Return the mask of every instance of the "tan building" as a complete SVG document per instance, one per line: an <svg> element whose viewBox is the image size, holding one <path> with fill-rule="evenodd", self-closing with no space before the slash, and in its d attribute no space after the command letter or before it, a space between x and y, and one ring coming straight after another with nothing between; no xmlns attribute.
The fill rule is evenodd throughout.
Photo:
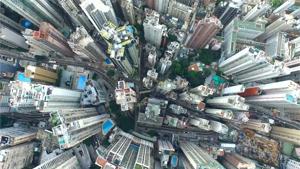
<svg viewBox="0 0 300 169"><path fill-rule="evenodd" d="M23 143L28 142L36 138L37 131L34 130L29 128L14 127L10 127L8 128L4 128L0 130L0 147L3 146L15 146L15 145Z"/></svg>
<svg viewBox="0 0 300 169"><path fill-rule="evenodd" d="M30 165L33 159L34 142L30 142L28 143L26 143L3 149L0 150L0 168L3 169L22 169L27 166Z"/></svg>
<svg viewBox="0 0 300 169"><path fill-rule="evenodd" d="M285 141L298 145L300 145L300 130L293 129L281 127L278 127L274 126L273 128L272 126L271 134L270 136L276 139L283 140L281 141Z"/></svg>
<svg viewBox="0 0 300 169"><path fill-rule="evenodd" d="M256 167L255 163L249 159L242 156L236 153L226 153L224 156L224 161L222 161L222 163L226 168L235 169L255 169Z"/></svg>
<svg viewBox="0 0 300 169"><path fill-rule="evenodd" d="M253 119L248 119L250 120L240 126L243 128L246 128L251 129L257 131L263 132L265 133L269 133L271 129L271 125L268 123L264 123L259 120Z"/></svg>
<svg viewBox="0 0 300 169"><path fill-rule="evenodd" d="M48 83L52 83L52 84L56 82L58 78L57 73L47 70L46 70L42 68L30 65L28 65L25 70L25 76L34 80L39 81L45 82Z"/></svg>

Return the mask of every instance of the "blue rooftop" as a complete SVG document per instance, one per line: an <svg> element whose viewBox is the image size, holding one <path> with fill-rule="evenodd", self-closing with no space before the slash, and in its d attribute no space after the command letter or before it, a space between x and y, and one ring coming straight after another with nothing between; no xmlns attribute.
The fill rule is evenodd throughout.
<svg viewBox="0 0 300 169"><path fill-rule="evenodd" d="M114 126L114 122L110 119L106 120L102 125L102 132L105 136Z"/></svg>

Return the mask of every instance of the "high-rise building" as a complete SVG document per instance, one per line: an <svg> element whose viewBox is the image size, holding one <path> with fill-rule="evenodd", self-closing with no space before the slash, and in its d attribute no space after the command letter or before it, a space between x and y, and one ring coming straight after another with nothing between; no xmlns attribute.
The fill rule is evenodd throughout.
<svg viewBox="0 0 300 169"><path fill-rule="evenodd" d="M289 8L295 4L295 0L287 0L274 10L273 9L273 14L279 15L281 14L285 14L285 11Z"/></svg>
<svg viewBox="0 0 300 169"><path fill-rule="evenodd" d="M32 84L24 82L16 81L11 81L10 84L10 106L14 108L19 112L31 112L38 111L47 113L53 111L63 108L76 108L80 106L80 102L81 92L79 91L71 90L52 86L37 84Z"/></svg>
<svg viewBox="0 0 300 169"><path fill-rule="evenodd" d="M133 0L122 0L120 5L125 19L127 20L125 21L129 21L129 23L133 25L134 24L136 23L135 16L135 11L133 3Z"/></svg>
<svg viewBox="0 0 300 169"><path fill-rule="evenodd" d="M249 46L256 45L257 43L253 41L257 37L265 32L265 24L261 22L256 21L256 22L245 21L241 21L237 18L236 18L229 24L224 28L223 33L224 35L223 52L224 57L229 57L239 51L239 43L243 45L241 48L245 48L243 44L248 44Z"/></svg>
<svg viewBox="0 0 300 169"><path fill-rule="evenodd" d="M155 10L159 12L159 13L163 13L163 14L167 13L169 2L169 0L154 0L155 4L154 2L155 6Z"/></svg>
<svg viewBox="0 0 300 169"><path fill-rule="evenodd" d="M27 142L29 143L20 144L15 146L9 147L4 148L0 150L0 168L3 169L22 169L27 166L31 164L33 159L34 151L34 143L32 142Z"/></svg>
<svg viewBox="0 0 300 169"><path fill-rule="evenodd" d="M101 30L101 29L106 22L111 22L116 25L118 25L118 23L112 4L110 0L82 0L80 6L89 19L97 30L99 33Z"/></svg>
<svg viewBox="0 0 300 169"><path fill-rule="evenodd" d="M179 145L188 163L187 166L188 167L195 169L197 169L203 167L213 169L225 169L225 168L209 155L209 153L204 150L197 145L193 143L189 142L180 142Z"/></svg>
<svg viewBox="0 0 300 169"><path fill-rule="evenodd" d="M140 63L140 58L139 53L140 55L139 50L140 50L138 44L136 43L131 43L131 44L127 46L127 50L129 54L131 60L134 66L135 65L137 67L139 67Z"/></svg>
<svg viewBox="0 0 300 169"><path fill-rule="evenodd" d="M78 0L58 0L58 2L61 6L69 15L72 21L72 23L75 27L79 27L82 26L89 32L93 30L94 30L94 28L92 24L89 20L87 16L81 10L80 5L79 7L80 1Z"/></svg>
<svg viewBox="0 0 300 169"><path fill-rule="evenodd" d="M270 136L275 139L282 140L280 141L285 141L298 145L300 145L300 134L299 130L287 128L281 127L273 126L271 132L270 131Z"/></svg>
<svg viewBox="0 0 300 169"><path fill-rule="evenodd" d="M277 32L266 40L266 44L265 49L266 55L283 60L289 60L290 58L290 54L288 42L287 34L282 32Z"/></svg>
<svg viewBox="0 0 300 169"><path fill-rule="evenodd" d="M190 34L188 35L185 43L186 47L195 49L200 48L204 48L210 41L219 31L221 28L222 30L222 25L220 21L215 17L209 17L201 20L194 24Z"/></svg>
<svg viewBox="0 0 300 169"><path fill-rule="evenodd" d="M171 142L164 140L158 140L158 152L160 156L161 166L162 167L168 167L168 163L170 158L170 154L171 156L175 151L175 150L172 144L171 143Z"/></svg>
<svg viewBox="0 0 300 169"><path fill-rule="evenodd" d="M242 20L245 21L254 21L259 17L266 13L271 7L271 5L267 2L269 1L261 1L253 7L250 11L248 11L246 15L242 17Z"/></svg>
<svg viewBox="0 0 300 169"><path fill-rule="evenodd" d="M285 15L280 17L276 20L270 24L266 27L266 31L258 37L261 40L265 40L273 35L278 32L292 30L294 29L292 28L299 27L299 21L294 18L295 17L289 14L285 14Z"/></svg>
<svg viewBox="0 0 300 169"><path fill-rule="evenodd" d="M36 137L37 131L33 129L21 127L10 127L6 128L2 128L0 132L0 147L3 146L14 146L22 143L29 142L34 139L36 139Z"/></svg>
<svg viewBox="0 0 300 169"><path fill-rule="evenodd" d="M36 81L39 81L54 84L58 79L57 73L44 69L43 68L30 65L28 65L25 69L25 76L32 79Z"/></svg>
<svg viewBox="0 0 300 169"><path fill-rule="evenodd" d="M35 55L48 56L69 57L73 57L74 54L68 44L66 39L63 34L62 34L50 24L45 22L41 22L40 25L38 32L30 29L27 29L23 32L22 32L27 41L26 41L30 46L29 52Z"/></svg>
<svg viewBox="0 0 300 169"><path fill-rule="evenodd" d="M167 29L167 28L165 25L159 24L159 19L160 15L156 11L146 8L145 11L145 16L146 16L143 23L145 40L150 43L155 45L156 47L160 47L162 40L163 35L166 33Z"/></svg>
<svg viewBox="0 0 300 169"><path fill-rule="evenodd" d="M290 54L290 58L293 60L300 57L300 37L294 39L290 41L289 42L290 47L291 45Z"/></svg>
<svg viewBox="0 0 300 169"><path fill-rule="evenodd" d="M100 146L96 151L98 155L95 163L102 168L137 168L150 169L154 168L153 163L154 165L153 156L151 153L154 147L152 142L150 142L130 134L126 133L122 131L117 131L116 135L109 146L107 148Z"/></svg>
<svg viewBox="0 0 300 169"><path fill-rule="evenodd" d="M233 77L234 81L240 83L257 81L281 76L290 74L290 70L280 61L272 61L272 58L266 56L264 52L255 48L248 47L232 56L227 59L220 62L219 67L225 74Z"/></svg>
<svg viewBox="0 0 300 169"><path fill-rule="evenodd" d="M243 1L239 0L232 0L228 1L224 1L219 4L220 5L216 7L215 14L220 20L223 25L225 26L231 22L237 15L239 13L240 7L243 3Z"/></svg>
<svg viewBox="0 0 300 169"><path fill-rule="evenodd" d="M253 119L249 119L247 122L242 124L241 127L242 128L246 128L261 132L268 133L271 131L271 125L269 123L265 123L259 120Z"/></svg>
<svg viewBox="0 0 300 169"><path fill-rule="evenodd" d="M64 18L61 9L56 6L52 1L47 1L39 0L35 1L31 0L27 1L18 1L14 2L9 0L3 0L2 3L3 3L17 13L27 19L31 22L37 26L41 26L41 23L46 22L48 22L55 26L56 28L60 29L67 28L68 30L68 24L67 26L65 21L64 23Z"/></svg>
<svg viewBox="0 0 300 169"><path fill-rule="evenodd" d="M233 119L234 115L232 111L231 110L215 109L214 109L209 108L205 109L205 112L215 117L227 119Z"/></svg>
<svg viewBox="0 0 300 169"><path fill-rule="evenodd" d="M33 97L33 92L31 88L31 85L28 83L17 81L10 81L10 85L9 83L10 89L10 93L9 106L13 108L18 112L29 112L36 111L36 109L35 104L34 106L35 101Z"/></svg>
<svg viewBox="0 0 300 169"><path fill-rule="evenodd" d="M134 73L134 69L132 65L139 66L139 48L137 44L138 42L133 33L133 27L130 25L126 25L119 27L109 22L104 25L102 25L103 27L100 32L101 37L104 39L107 44L107 53L109 54L110 58L116 67L123 72L127 76L131 75L131 77Z"/></svg>
<svg viewBox="0 0 300 169"><path fill-rule="evenodd" d="M237 95L231 95L229 96L215 97L211 99L208 99L206 103L212 106L220 108L223 108L235 110L239 110L248 111L249 107L249 105L245 104L245 100L244 98Z"/></svg>
<svg viewBox="0 0 300 169"><path fill-rule="evenodd" d="M14 31L8 27L4 26L1 22L0 29L0 43L2 47L5 46L9 48L14 48L26 50L28 49L28 45L26 44L25 39L22 35Z"/></svg>
<svg viewBox="0 0 300 169"><path fill-rule="evenodd" d="M136 97L136 93L132 88L128 87L128 84L124 81L118 81L118 85L116 89L115 88L115 93L116 103L121 105L121 111L124 111L133 110L134 106L134 102L135 104L137 101Z"/></svg>
<svg viewBox="0 0 300 169"><path fill-rule="evenodd" d="M285 80L287 81L281 81L267 84L263 84L255 86L255 87L259 88L262 92L262 94L257 96L246 97L246 102L250 104L263 106L268 107L276 107L283 110L288 108L295 109L299 108L299 104L297 100L300 98L300 85L290 80Z"/></svg>
<svg viewBox="0 0 300 169"><path fill-rule="evenodd" d="M56 156L55 157L50 159L35 167L34 169L81 169L79 162L75 155L73 154L73 150L68 150Z"/></svg>
<svg viewBox="0 0 300 169"><path fill-rule="evenodd" d="M155 0L146 0L146 4L148 8L153 9L155 8Z"/></svg>
<svg viewBox="0 0 300 169"><path fill-rule="evenodd" d="M172 62L169 57L162 57L159 61L159 66L160 70L159 72L160 74L164 74L168 71L172 64Z"/></svg>
<svg viewBox="0 0 300 169"><path fill-rule="evenodd" d="M106 59L106 56L102 49L100 47L93 39L88 33L85 28L81 26L76 28L76 31L71 34L68 43L74 52L75 53L81 58L85 60L89 60L93 62L103 62L104 59Z"/></svg>
<svg viewBox="0 0 300 169"><path fill-rule="evenodd" d="M154 66L156 62L157 56L157 54L155 48L153 49L155 50L151 50L148 55L148 63L152 66Z"/></svg>
<svg viewBox="0 0 300 169"><path fill-rule="evenodd" d="M182 3L178 2L175 0L170 0L168 10L168 14L171 16L175 17L184 21L186 21L190 19L192 11L192 7L186 5Z"/></svg>
<svg viewBox="0 0 300 169"><path fill-rule="evenodd" d="M292 159L289 159L287 162L285 167L287 168L285 169L299 169L300 167L300 162Z"/></svg>
<svg viewBox="0 0 300 169"><path fill-rule="evenodd" d="M53 135L58 137L58 142L61 149L67 149L72 147L78 144L84 140L100 132L101 132L101 124L110 117L108 114L99 115L95 108L81 108L79 109L62 109L54 112L50 114L51 116L51 122L54 127L52 129Z"/></svg>
<svg viewBox="0 0 300 169"><path fill-rule="evenodd" d="M225 153L224 157L224 161L223 159L222 163L226 168L235 169L242 169L240 168L247 169L255 169L256 167L255 163L249 159L242 156L236 153Z"/></svg>

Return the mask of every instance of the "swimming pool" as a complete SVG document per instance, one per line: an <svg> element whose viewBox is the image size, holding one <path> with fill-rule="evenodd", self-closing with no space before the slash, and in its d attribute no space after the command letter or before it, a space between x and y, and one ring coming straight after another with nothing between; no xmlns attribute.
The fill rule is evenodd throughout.
<svg viewBox="0 0 300 169"><path fill-rule="evenodd" d="M29 82L30 84L31 80L32 79L25 77L24 73L19 72L17 76L17 79L20 81L25 82Z"/></svg>
<svg viewBox="0 0 300 169"><path fill-rule="evenodd" d="M114 122L110 119L106 120L102 125L102 131L103 135L106 135L114 126Z"/></svg>
<svg viewBox="0 0 300 169"><path fill-rule="evenodd" d="M178 157L176 155L172 155L171 160L171 165L172 167L176 167L178 163Z"/></svg>
<svg viewBox="0 0 300 169"><path fill-rule="evenodd" d="M80 75L77 83L77 89L82 90L83 90L86 84L87 78L85 75Z"/></svg>

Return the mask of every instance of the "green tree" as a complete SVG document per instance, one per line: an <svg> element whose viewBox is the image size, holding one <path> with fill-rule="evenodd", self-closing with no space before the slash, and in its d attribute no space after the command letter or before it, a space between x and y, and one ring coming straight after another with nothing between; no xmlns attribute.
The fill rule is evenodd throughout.
<svg viewBox="0 0 300 169"><path fill-rule="evenodd" d="M280 6L283 2L283 0L272 0L271 3L273 8L276 8Z"/></svg>
<svg viewBox="0 0 300 169"><path fill-rule="evenodd" d="M177 36L176 36L172 34L168 34L168 38L167 38L169 42L176 41L178 42L178 40Z"/></svg>
<svg viewBox="0 0 300 169"><path fill-rule="evenodd" d="M113 77L115 75L115 71L113 69L109 69L106 74L108 75L106 76Z"/></svg>

